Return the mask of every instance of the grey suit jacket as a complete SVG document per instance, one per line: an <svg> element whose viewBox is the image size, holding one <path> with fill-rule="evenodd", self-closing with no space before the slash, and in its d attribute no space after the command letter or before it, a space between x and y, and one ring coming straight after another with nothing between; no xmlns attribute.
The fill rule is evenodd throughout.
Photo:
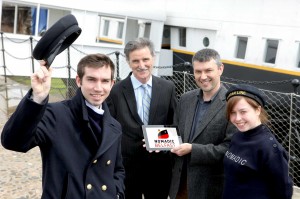
<svg viewBox="0 0 300 199"><path fill-rule="evenodd" d="M179 188L181 173L183 168L184 158L186 158L187 164L187 186L189 196L188 199L212 199L221 198L223 187L223 157L229 145L230 139L233 133L236 131L234 126L226 120L225 113L225 99L226 87L221 86L220 90L213 101L211 105L203 117L191 141L192 145L192 152L184 157L179 157L174 154L175 159L172 172L172 181L170 191L170 195L171 199L175 198ZM196 89L182 95L177 108L174 121L178 125L179 133L184 143L188 143L189 135L191 131L200 89Z"/></svg>

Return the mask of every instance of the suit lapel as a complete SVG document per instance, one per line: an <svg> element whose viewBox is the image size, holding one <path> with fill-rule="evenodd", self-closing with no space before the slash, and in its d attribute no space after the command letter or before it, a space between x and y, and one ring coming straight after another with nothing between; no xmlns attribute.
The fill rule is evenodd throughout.
<svg viewBox="0 0 300 199"><path fill-rule="evenodd" d="M188 103L189 104L184 104L184 107L188 108L186 109L188 110L184 110L189 114L186 115L185 122L186 125L185 126L183 142L188 142L190 133L192 129L193 121L195 113L198 100L197 94L199 93L200 89L196 89L198 90L195 90L190 98L186 103Z"/></svg>
<svg viewBox="0 0 300 199"><path fill-rule="evenodd" d="M216 114L218 114L220 110L223 106L223 104L220 99L215 99L217 100L214 100L208 110L205 112L209 113L204 115L206 116L201 120L200 125L198 125L198 129L196 129L193 138L191 140L191 142L193 142L195 138L199 136L203 131L205 128Z"/></svg>
<svg viewBox="0 0 300 199"><path fill-rule="evenodd" d="M149 124L152 124L154 119L155 114L157 110L157 105L159 102L160 97L161 93L159 91L160 85L160 81L159 83L158 78L152 75L152 92L150 105L149 120Z"/></svg>
<svg viewBox="0 0 300 199"><path fill-rule="evenodd" d="M133 117L138 123L142 125L143 123L140 118L137 111L137 103L135 97L135 95L132 84L130 77L130 74L125 80L124 78L124 83L122 91L119 92L123 92L124 96L125 99L128 105L130 111L133 116ZM151 108L151 105L150 106Z"/></svg>
<svg viewBox="0 0 300 199"><path fill-rule="evenodd" d="M101 143L96 155L96 157L98 157L100 156L111 147L119 137L120 135L115 129L112 125L111 117L108 111L108 109L106 103L104 107L103 107L106 113L103 116L103 121L102 138Z"/></svg>

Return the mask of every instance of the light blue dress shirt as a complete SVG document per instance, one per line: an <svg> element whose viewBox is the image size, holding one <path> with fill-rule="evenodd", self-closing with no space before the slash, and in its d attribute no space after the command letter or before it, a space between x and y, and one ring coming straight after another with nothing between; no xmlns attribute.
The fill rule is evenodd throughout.
<svg viewBox="0 0 300 199"><path fill-rule="evenodd" d="M143 122L143 110L142 101L144 92L144 88L142 87L142 83L137 80L134 76L135 75L131 75L131 80L133 87L137 104L137 110L140 117ZM147 89L150 95L151 98L152 94L152 75L147 83Z"/></svg>

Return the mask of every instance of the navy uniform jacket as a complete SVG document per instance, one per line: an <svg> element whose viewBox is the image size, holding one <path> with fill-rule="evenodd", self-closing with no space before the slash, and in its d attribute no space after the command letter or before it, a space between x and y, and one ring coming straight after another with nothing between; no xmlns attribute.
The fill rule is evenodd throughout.
<svg viewBox="0 0 300 199"><path fill-rule="evenodd" d="M101 145L99 145L96 137L92 130L89 122L87 109L84 98L79 88L75 96L71 100L55 103L48 103L48 97L43 104L37 104L30 99L32 90L24 97L13 114L4 127L1 137L2 145L8 149L21 152L26 152L35 146L39 146L41 151L43 172L42 184L43 190L42 199L84 199L82 198L93 199L97 198L106 199L117 198L117 193L123 198L124 192L124 185L125 171L122 163L121 148L121 126L111 115L105 102L102 107L104 109L102 135Z"/></svg>
<svg viewBox="0 0 300 199"><path fill-rule="evenodd" d="M238 132L232 137L232 141L228 150L225 155L224 161L225 177L225 185L223 198L226 199L276 199L292 199L292 194L293 184L291 179L288 174L288 160L286 152L284 149L271 132L265 125L260 125L246 132Z"/></svg>

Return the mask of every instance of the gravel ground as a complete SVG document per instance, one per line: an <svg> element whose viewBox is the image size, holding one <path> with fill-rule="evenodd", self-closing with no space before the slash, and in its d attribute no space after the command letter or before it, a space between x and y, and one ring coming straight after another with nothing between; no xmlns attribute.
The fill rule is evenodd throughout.
<svg viewBox="0 0 300 199"><path fill-rule="evenodd" d="M35 148L26 153L22 153L10 151L5 149L0 144L0 199L37 199L41 198L42 189L41 178L41 159L40 155L39 148ZM20 85L8 79L8 83L4 84L4 79L1 75L0 80L0 135L3 127L9 116L13 111L20 100L27 92L28 88Z"/></svg>
<svg viewBox="0 0 300 199"><path fill-rule="evenodd" d="M25 154L6 150L1 146L0 147L0 183L0 193L1 199L37 199L41 198L42 189L41 186L41 159L39 149L35 148Z"/></svg>

